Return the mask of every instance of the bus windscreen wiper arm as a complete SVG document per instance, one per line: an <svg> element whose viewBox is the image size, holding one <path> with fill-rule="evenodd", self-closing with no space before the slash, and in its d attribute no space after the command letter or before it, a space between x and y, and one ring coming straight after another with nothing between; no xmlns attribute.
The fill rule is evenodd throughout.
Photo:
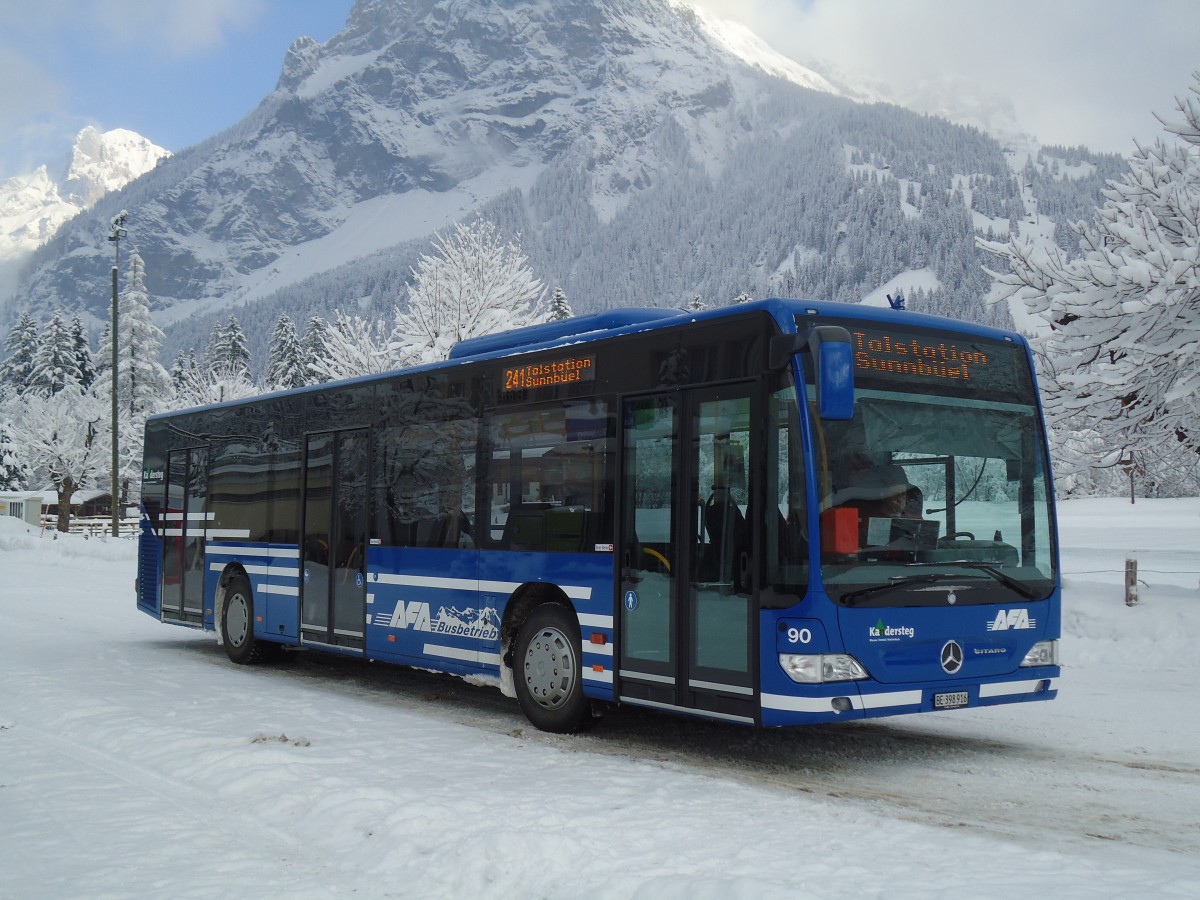
<svg viewBox="0 0 1200 900"><path fill-rule="evenodd" d="M870 595L893 588L902 588L914 585L937 582L952 576L947 573L932 573L922 575L892 576L887 583L871 585L843 594L839 600L847 605L854 605L857 600Z"/></svg>

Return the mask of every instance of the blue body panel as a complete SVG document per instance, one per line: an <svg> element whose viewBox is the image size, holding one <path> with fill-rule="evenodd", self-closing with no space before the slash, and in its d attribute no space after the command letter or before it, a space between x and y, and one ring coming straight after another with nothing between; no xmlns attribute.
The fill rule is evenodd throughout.
<svg viewBox="0 0 1200 900"><path fill-rule="evenodd" d="M231 563L238 563L247 573L255 599L255 618L253 629L256 638L291 644L298 644L299 602L299 549L297 545L237 542L210 540L206 543L205 628L214 628L214 609L216 592L221 573Z"/></svg>
<svg viewBox="0 0 1200 900"><path fill-rule="evenodd" d="M585 694L598 699L612 699L613 561L609 554L479 552L471 550L372 547L368 553L366 654L372 658L459 673L478 673L499 676L502 650L500 629L510 597L527 582L553 584L565 594L580 618Z"/></svg>
<svg viewBox="0 0 1200 900"><path fill-rule="evenodd" d="M970 707L1055 698L1060 667L1019 667L1026 654L1036 642L1059 637L1059 592L1046 600L1019 604L855 609L835 606L822 592L814 591L793 610L765 610L761 613L760 654L762 725L779 726L856 719L934 710L934 694L966 691ZM789 679L778 659L781 653L849 653L865 666L870 679L803 686ZM950 640L958 643L963 651L962 669L950 675L941 666L941 651ZM833 698L847 698L851 707L841 712L833 707Z"/></svg>

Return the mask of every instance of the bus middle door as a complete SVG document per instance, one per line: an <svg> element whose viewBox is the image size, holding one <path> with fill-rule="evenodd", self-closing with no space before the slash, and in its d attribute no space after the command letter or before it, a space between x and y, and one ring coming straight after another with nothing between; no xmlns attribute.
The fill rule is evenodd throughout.
<svg viewBox="0 0 1200 900"><path fill-rule="evenodd" d="M301 549L301 643L362 651L365 627L368 442L367 428L309 434L306 441L304 480L304 516Z"/></svg>
<svg viewBox="0 0 1200 900"><path fill-rule="evenodd" d="M623 406L622 523L620 550L618 695L622 702L655 707L699 711L708 717L756 722L753 640L755 636L751 570L751 529L747 514L751 492L752 386L741 384L629 399Z"/></svg>

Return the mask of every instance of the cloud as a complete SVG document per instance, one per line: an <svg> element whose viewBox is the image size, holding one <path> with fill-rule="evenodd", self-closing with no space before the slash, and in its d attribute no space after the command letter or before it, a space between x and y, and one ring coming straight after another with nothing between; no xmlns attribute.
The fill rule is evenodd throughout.
<svg viewBox="0 0 1200 900"><path fill-rule="evenodd" d="M64 86L52 73L29 57L11 48L0 45L0 84L20 87L0 91L0 167L0 180L11 173L27 171L46 160L43 150L47 143L69 147L74 134L81 125L66 118L63 112Z"/></svg>
<svg viewBox="0 0 1200 900"><path fill-rule="evenodd" d="M1188 88L1195 63L1195 36L1200 34L1200 5L1191 0L1158 0L1131 8L1125 0L1008 0L1004 5L927 0L693 0L718 15L744 22L780 51L816 69L827 63L848 80L891 86L895 100L940 93L930 87L945 82L974 83L977 95L1007 95L1022 126L1046 142L1083 143L1097 150L1132 152L1134 136L1152 139L1162 133L1151 111L1171 112L1175 98Z"/></svg>
<svg viewBox="0 0 1200 900"><path fill-rule="evenodd" d="M127 44L143 45L145 41L155 42L157 47L174 55L189 55L202 53L221 45L230 31L238 31L251 27L265 12L267 6L263 0L124 0L91 0L97 17L107 22L117 21L111 32L114 38L124 39Z"/></svg>
<svg viewBox="0 0 1200 900"><path fill-rule="evenodd" d="M115 50L125 51L138 47L151 56L185 57L204 53L223 44L231 33L251 28L267 11L267 0L35 0L31 3L12 4L0 12L0 32L43 40L53 39L54 35L87 32L94 40L104 42Z"/></svg>

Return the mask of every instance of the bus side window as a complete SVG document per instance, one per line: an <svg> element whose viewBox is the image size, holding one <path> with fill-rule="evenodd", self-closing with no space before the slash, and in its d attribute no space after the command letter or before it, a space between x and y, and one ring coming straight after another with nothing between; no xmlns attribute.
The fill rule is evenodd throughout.
<svg viewBox="0 0 1200 900"><path fill-rule="evenodd" d="M767 432L767 497L775 501L775 513L765 516L764 547L767 563L767 583L781 587L801 591L807 586L809 542L807 532L807 507L804 477L804 460L799 427L796 391L790 382L769 397L769 422Z"/></svg>
<svg viewBox="0 0 1200 900"><path fill-rule="evenodd" d="M380 398L374 450L375 537L387 546L434 548L468 548L474 546L474 528L471 518L474 511L475 451L478 426L465 400L445 393L442 384L400 383Z"/></svg>
<svg viewBox="0 0 1200 900"><path fill-rule="evenodd" d="M608 434L610 430L605 405L597 401L559 403L537 409L498 414L492 419L491 454L485 480L489 503L488 538L493 546L524 551L588 552L594 549L609 501L611 475Z"/></svg>

